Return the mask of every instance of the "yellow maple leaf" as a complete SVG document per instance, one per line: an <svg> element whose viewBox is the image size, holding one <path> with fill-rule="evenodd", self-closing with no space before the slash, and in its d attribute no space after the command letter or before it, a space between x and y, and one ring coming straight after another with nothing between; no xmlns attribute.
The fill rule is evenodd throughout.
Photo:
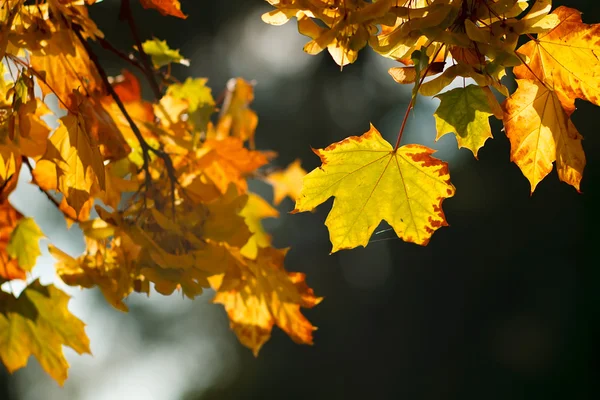
<svg viewBox="0 0 600 400"><path fill-rule="evenodd" d="M600 24L589 25L582 23L581 13L574 9L563 6L555 9L552 14L558 16L560 23L553 29L546 33L539 34L537 38L528 42L516 51L529 58L527 65L522 65L514 68L514 73L518 78L529 79L540 79L555 91L565 108L569 107L570 100L578 98L600 105L600 66L597 55L600 51Z"/></svg>
<svg viewBox="0 0 600 400"><path fill-rule="evenodd" d="M52 285L43 286L36 280L27 286L17 299L11 294L0 292L0 358L10 373L25 366L30 355L34 355L44 370L62 386L67 377L68 364L63 354L62 345L69 346L79 354L90 353L89 341L84 329L85 324L72 315L66 307L70 297Z"/></svg>
<svg viewBox="0 0 600 400"><path fill-rule="evenodd" d="M295 201L300 194L302 188L302 184L306 171L301 166L301 162L297 159L284 170L274 172L268 175L265 180L272 185L274 193L273 203L276 205L280 204L286 196L288 196Z"/></svg>
<svg viewBox="0 0 600 400"><path fill-rule="evenodd" d="M0 145L0 201L6 201L9 195L16 187L18 182L19 174L22 164L22 160L20 152L16 146L11 144L7 145Z"/></svg>
<svg viewBox="0 0 600 400"><path fill-rule="evenodd" d="M6 250L10 256L18 261L19 267L28 271L32 270L36 263L37 258L41 253L39 247L39 239L43 237L43 234L33 219L28 217L19 220L11 234Z"/></svg>
<svg viewBox="0 0 600 400"><path fill-rule="evenodd" d="M41 117L51 112L44 103L38 99L32 99L18 108L15 120L15 129L20 134L15 136L18 145L23 155L34 158L42 156L46 150L47 141L50 133L50 129Z"/></svg>
<svg viewBox="0 0 600 400"><path fill-rule="evenodd" d="M223 276L216 276L210 279L211 284L217 292L212 302L223 304L230 320L230 324L241 343L252 350L256 357L262 345L270 338L272 328L275 323L297 343L304 344L313 344L312 332L316 329L300 312L300 307L311 308L319 303L322 299L315 296L312 289L307 286L304 273L289 273L282 267L287 250L280 250L269 247L259 249L256 260L251 260L238 256L235 264L231 266Z"/></svg>
<svg viewBox="0 0 600 400"><path fill-rule="evenodd" d="M441 205L444 199L454 195L455 189L450 180L447 164L430 156L435 151L420 145L406 145L394 150L390 144L383 139L375 127L371 125L371 129L360 137L353 136L315 152L321 159L323 165L306 175L301 194L297 200L294 212L310 211L334 195L335 200L326 221L333 247L332 252L367 245L371 235L383 219L389 223L399 237L406 241L426 246L434 231L447 224Z"/></svg>
<svg viewBox="0 0 600 400"><path fill-rule="evenodd" d="M376 34L378 30L376 26L378 19L383 17L394 4L394 1L386 0L380 0L376 2L356 1L341 2L335 1L326 1L317 6L309 7L297 13L298 23L298 29L301 34L311 37L313 40L304 46L304 51L310 54L317 54L327 48L334 61L342 67L356 61L359 51L366 46L371 36ZM325 27L320 26L312 18L316 17L322 21Z"/></svg>
<svg viewBox="0 0 600 400"><path fill-rule="evenodd" d="M240 216L244 217L245 222L252 235L246 244L242 247L240 251L242 255L250 259L255 259L258 253L258 249L271 246L271 237L263 228L261 221L266 218L275 218L279 216L279 212L275 209L266 201L261 197L253 193L248 193L248 201L240 213Z"/></svg>
<svg viewBox="0 0 600 400"><path fill-rule="evenodd" d="M579 190L583 171L586 162L581 142L581 136L568 116L575 110L573 100L569 109L565 111L557 93L551 90L536 80L518 79L518 90L504 103L505 112L504 125L508 137L511 143L511 160L517 164L531 185L531 194L535 189L537 185L552 169L552 164L556 159L559 178Z"/></svg>
<svg viewBox="0 0 600 400"><path fill-rule="evenodd" d="M44 95L55 94L59 99L61 104L72 111L77 111L77 99L72 96L80 88L90 96L102 94L104 90L102 81L96 69L79 40L73 32L67 29L61 29L56 32L45 42L46 46L40 51L32 52L30 62L32 67L40 74L44 74L44 79L38 81Z"/></svg>
<svg viewBox="0 0 600 400"><path fill-rule="evenodd" d="M117 160L127 157L131 150L112 115L96 97L83 95L77 91L74 91L73 95L77 100L77 111L82 117L84 124L84 128L87 133L99 147L100 153L104 159L113 160ZM118 116L123 118L122 113ZM126 128L131 129L128 124Z"/></svg>
<svg viewBox="0 0 600 400"><path fill-rule="evenodd" d="M36 166L37 173L35 179L46 182L55 176L58 190L64 194L68 203L78 214L90 197L92 186L97 183L102 191L105 187L105 168L99 147L85 129L85 122L81 115L70 113L60 119L61 123L50 139L44 159L43 168Z"/></svg>
<svg viewBox="0 0 600 400"><path fill-rule="evenodd" d="M249 108L249 104L254 100L254 91L253 84L240 78L230 79L227 84L227 91L216 128L217 138L221 139L230 136L237 137L244 141L249 140L252 145L254 135L258 121L258 117L254 111Z"/></svg>
<svg viewBox="0 0 600 400"><path fill-rule="evenodd" d="M57 260L55 267L57 273L64 282L71 286L79 286L87 288L98 286L106 299L114 308L127 312L128 308L123 301L134 289L140 278L136 263L141 247L132 242L129 237L108 224L104 221L97 219L79 224L87 238L88 246L86 253L75 259L52 245L48 246L49 251ZM110 246L104 243L110 236L115 236L110 242Z"/></svg>
<svg viewBox="0 0 600 400"><path fill-rule="evenodd" d="M247 226L243 216L240 215L248 199L248 195L238 195L236 188L232 184L224 195L206 205L206 212L207 216L203 223L203 237L207 238L216 242L225 242L234 247L241 247L245 245L251 236L251 233Z"/></svg>

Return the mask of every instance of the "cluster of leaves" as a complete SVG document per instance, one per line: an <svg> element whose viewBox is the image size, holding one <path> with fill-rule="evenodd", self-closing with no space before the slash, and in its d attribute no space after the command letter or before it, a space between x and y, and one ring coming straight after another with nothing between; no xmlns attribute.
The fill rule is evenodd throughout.
<svg viewBox="0 0 600 400"><path fill-rule="evenodd" d="M447 224L441 205L442 201L455 193L446 164L432 157L433 150L423 146L400 144L407 117L415 105L418 94L438 97L441 103L434 115L438 139L448 133L454 133L459 147L469 148L476 158L479 150L492 135L489 120L492 116L502 121L511 145L511 158L530 182L532 194L538 184L552 169L555 161L559 179L579 190L585 162L581 136L571 121L575 99L583 99L599 105L600 85L600 25L585 25L577 10L561 6L552 12L551 0L333 0L268 0L276 9L263 15L264 22L280 26L295 16L301 33L313 39L303 47L307 53L316 54L327 48L334 60L342 67L355 61L360 50L368 45L376 52L403 64L388 71L397 83L414 85L411 100L394 147L386 142L374 127L360 137L351 137L317 152L323 165L307 175L296 205L296 212L311 210L334 195L335 199L327 220L333 252L365 245L381 221L386 220L402 240L426 245L436 229ZM518 89L511 95L502 80L507 76L507 68L517 77ZM474 83L448 91L444 91L457 77ZM518 48L520 38L530 39Z"/></svg>
<svg viewBox="0 0 600 400"><path fill-rule="evenodd" d="M83 232L87 250L76 258L50 244L49 251L57 259L56 273L66 285L100 289L109 304L122 311L128 311L124 299L133 292L149 294L151 287L165 296L177 291L192 299L209 287L217 291L213 302L223 304L239 340L257 354L276 324L298 343L312 344L313 325L300 313L300 307L314 307L320 300L305 283L305 275L284 270L285 249L274 248L260 220L279 216L277 210L266 201L246 189L249 176L272 183L275 188L275 204L298 193L304 172L297 161L285 170L268 173L258 169L267 165L275 153L255 150L253 143L258 117L249 107L253 97L253 84L240 78L231 79L219 99L215 100L205 78L188 78L182 83L169 74L171 63L189 64L178 52L156 38L141 43L133 22L129 1L123 0L120 14L132 27L132 48L121 50L111 45L88 15L88 9L95 1L46 0L30 5L23 0L9 0L0 5L1 36L0 109L0 283L6 291L0 293L0 358L10 372L25 366L30 355L34 355L49 374L62 385L67 376L67 365L61 349L64 344L83 354L91 352L83 323L67 311L68 296L53 285L44 286L29 277L40 253L39 241L43 234L32 219L24 217L7 199L19 183L20 168L29 168L33 183L63 214L69 226L76 222ZM118 55L147 77L154 93L154 102L142 99L140 82L134 73L125 69L119 77L108 77L97 57L98 44ZM185 19L177 1L141 0L142 6ZM13 280L31 281L21 294L10 293ZM53 111L44 102L55 97L59 107Z"/></svg>
<svg viewBox="0 0 600 400"><path fill-rule="evenodd" d="M24 0L6 0L0 8L0 54L5 65L1 74L0 167L1 203L0 282L27 278L39 254L38 239L43 236L33 220L22 216L6 199L17 186L20 168L30 168L33 182L64 215L68 223L79 223L86 240L86 253L74 258L50 244L58 275L68 286L99 287L109 304L126 312L125 298L132 292L150 293L150 287L167 296L178 290L191 299L210 287L216 291L215 302L223 304L239 340L257 354L276 323L297 343L312 343L313 326L300 312L300 307L314 307L320 300L306 284L304 274L286 272L283 266L286 249L275 249L260 220L279 215L268 202L247 190L247 177L260 178L273 185L275 205L288 195L297 201L294 212L310 211L333 196L333 207L326 221L334 251L366 245L377 226L385 219L403 240L426 246L435 230L447 224L441 202L455 193L446 163L432 157L433 149L416 144L400 145L406 122L420 94L440 98L436 119L437 138L454 132L459 146L469 148L475 156L491 135L489 117L502 120L511 145L511 157L530 181L532 192L556 162L559 178L579 190L585 159L579 134L570 119L576 98L600 104L599 25L584 25L578 11L563 6L551 12L551 0L266 0L276 8L262 16L264 21L278 26L296 17L299 31L312 39L303 49L312 55L327 49L340 67L353 63L365 46L402 64L388 71L395 81L415 87L394 147L375 128L316 151L323 165L306 175L297 161L284 170L268 174L260 171L275 154L254 149L254 138L258 117L249 107L254 95L252 84L237 77L215 101L204 77L178 82L170 73L171 63L190 64L179 52L158 39L140 42L127 0L121 1L121 16L132 28L132 52L110 45L86 12L95 0L45 0L27 6ZM66 311L67 296L54 287L32 282L18 297L4 292L0 298L0 357L10 372L25 365L31 353L60 384L67 376L61 345L68 345L80 353L90 352L82 323ZM142 72L153 90L154 101L142 100L139 81L131 71L109 79L94 50L98 43ZM178 0L140 0L143 6L174 17L185 18ZM503 82L509 68L517 78L518 89L511 95ZM57 97L61 109L53 112L43 103L48 95ZM474 83L444 91L457 77ZM58 126L52 130L45 121L54 114ZM520 38L531 39L517 49Z"/></svg>

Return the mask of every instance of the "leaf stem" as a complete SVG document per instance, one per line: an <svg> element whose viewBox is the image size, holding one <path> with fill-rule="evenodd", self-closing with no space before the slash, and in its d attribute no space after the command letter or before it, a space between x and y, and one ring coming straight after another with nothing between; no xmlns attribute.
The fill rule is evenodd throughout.
<svg viewBox="0 0 600 400"><path fill-rule="evenodd" d="M405 128L408 117L415 104L417 95L420 88L424 80L431 68L433 64L433 62L430 62L417 83L416 84L415 89L408 106L405 114L403 120L401 127L398 134L394 149L395 152L399 147ZM444 46L440 46L431 58L434 62L435 60Z"/></svg>

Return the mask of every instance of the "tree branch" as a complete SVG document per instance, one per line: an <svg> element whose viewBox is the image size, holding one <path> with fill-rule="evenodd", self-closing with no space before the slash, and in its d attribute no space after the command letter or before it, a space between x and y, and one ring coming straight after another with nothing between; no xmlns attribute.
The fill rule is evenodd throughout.
<svg viewBox="0 0 600 400"><path fill-rule="evenodd" d="M143 70L148 80L154 94L156 100L160 100L162 96L162 92L158 84L150 58L144 50L138 32L137 26L133 17L129 0L121 0L120 19L127 22L139 53L142 64L145 68Z"/></svg>
<svg viewBox="0 0 600 400"><path fill-rule="evenodd" d="M171 184L171 196L173 211L173 215L175 210L175 185L177 182L176 172L172 161L169 155L162 150L154 148L147 143L141 132L129 114L120 98L110 83L106 72L102 66L97 56L87 41L81 36L81 27L74 24L73 30L96 68L101 78L106 89L126 119L141 147L143 158L143 168L145 175L146 188L148 189L151 185L150 162L150 153L154 154L163 161Z"/></svg>

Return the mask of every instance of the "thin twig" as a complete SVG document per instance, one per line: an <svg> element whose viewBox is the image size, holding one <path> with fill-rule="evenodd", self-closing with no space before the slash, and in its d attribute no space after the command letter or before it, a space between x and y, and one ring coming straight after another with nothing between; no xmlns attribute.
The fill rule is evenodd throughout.
<svg viewBox="0 0 600 400"><path fill-rule="evenodd" d="M143 48L140 38L135 20L133 17L129 0L121 0L120 19L127 22L139 53L142 64L145 68L143 70L148 80L154 94L156 100L160 100L162 96L162 93L155 76L153 67L150 58Z"/></svg>
<svg viewBox="0 0 600 400"><path fill-rule="evenodd" d="M128 54L120 50L113 46L110 42L103 38L97 38L98 42L104 49L108 50L133 66L137 68L144 73L146 73L145 68L140 61L131 54Z"/></svg>
<svg viewBox="0 0 600 400"><path fill-rule="evenodd" d="M130 53L128 54L117 48L104 38L95 38L103 48L111 52L123 60L127 62L133 66L138 69L147 76L146 67L142 64L140 60ZM175 78L167 74L161 70L153 71L159 74L163 81L172 80L179 84L179 81Z"/></svg>
<svg viewBox="0 0 600 400"><path fill-rule="evenodd" d="M73 30L85 49L96 68L101 78L106 89L126 119L141 147L143 159L143 168L145 175L146 188L149 189L151 185L150 162L150 153L154 154L163 161L169 179L171 184L171 198L173 210L173 215L175 210L175 186L177 182L176 172L172 161L169 155L162 150L150 146L143 136L141 132L129 114L120 98L110 83L106 72L102 66L97 56L87 41L81 35L81 27L74 24Z"/></svg>

